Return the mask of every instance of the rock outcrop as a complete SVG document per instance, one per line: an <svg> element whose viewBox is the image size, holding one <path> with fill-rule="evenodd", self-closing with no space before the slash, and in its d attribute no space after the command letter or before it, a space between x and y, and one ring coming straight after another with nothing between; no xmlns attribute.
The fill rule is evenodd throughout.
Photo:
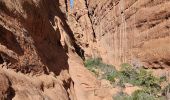
<svg viewBox="0 0 170 100"><path fill-rule="evenodd" d="M170 16L169 5L170 4L169 0L104 0L100 1L94 0L88 0L88 8L90 13L90 17L92 21L93 27L96 36L98 51L101 53L99 54L106 62L119 65L119 64L129 62L136 65L143 65L149 67L155 67L160 68L169 66L169 62L170 58L169 59L170 49L169 47L170 43L170 30L169 26L170 24L169 20Z"/></svg>
<svg viewBox="0 0 170 100"><path fill-rule="evenodd" d="M95 93L95 91L102 91L103 87L100 86L100 83L84 66L82 58L83 58L83 49L81 49L80 45L77 45L73 32L67 22L66 12L61 11L63 10L60 6L61 4L65 4L66 2L55 0L12 0L1 0L0 3L0 67L1 65L0 74L0 98L3 100L9 99L18 100L43 100L45 99L52 100L101 100L111 98L111 94L107 93L101 95L100 93Z"/></svg>
<svg viewBox="0 0 170 100"><path fill-rule="evenodd" d="M70 19L69 22L73 28L72 30L76 30L74 34L79 33L77 39L82 44L86 43L93 52L88 52L91 50L85 50L89 47L84 46L85 54L92 57L101 57L105 62L113 65L118 66L123 63L131 63L137 66L142 66L156 68L164 68L169 66L169 59L170 50L169 46L170 40L170 35L169 20L170 16L169 5L170 4L169 0L128 0L104 0L100 1L96 0L86 0L86 2L81 1L77 0L77 3L75 3L75 7L72 11L76 20ZM86 37L92 37L87 39L91 42L82 41ZM86 28L83 27L86 26Z"/></svg>
<svg viewBox="0 0 170 100"><path fill-rule="evenodd" d="M1 0L0 3L0 57L1 67L3 67L0 72L1 72L1 86L0 91L2 91L0 98L4 99L25 100L41 99L39 100L47 99L45 98L55 100L53 99L58 98L61 100L68 100L71 93L72 93L73 89L69 91L73 82L68 74L68 62L67 64L68 57L66 53L60 43L60 35L59 31L55 31L52 25L52 19L59 8L56 8L58 3L56 2L50 2L47 0L31 1L33 0L17 0L13 1L9 0ZM64 84L69 84L68 88L65 88ZM57 79L56 75L61 77ZM8 93L12 91L12 95ZM50 12L55 9L55 12ZM49 5L52 8L48 8ZM53 73L55 75L50 75Z"/></svg>

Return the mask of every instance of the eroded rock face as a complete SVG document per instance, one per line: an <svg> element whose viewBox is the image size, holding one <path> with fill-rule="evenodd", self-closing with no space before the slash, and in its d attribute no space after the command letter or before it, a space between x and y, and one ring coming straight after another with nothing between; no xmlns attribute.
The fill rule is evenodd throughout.
<svg viewBox="0 0 170 100"><path fill-rule="evenodd" d="M49 2L48 0L38 0L34 1L30 0L17 0L13 1L9 0L1 0L0 3L0 54L1 62L0 64L2 68L1 71L3 73L1 76L1 91L0 97L3 99L9 98L9 91L14 93L10 99L19 100L47 99L51 100L55 100L56 97L62 100L67 100L71 97L71 93L74 92L74 89L70 90L71 86L72 80L68 81L70 79L70 75L68 73L68 62L67 64L68 57L65 51L60 43L60 32L56 30L52 27L53 17L60 15L59 11L56 15L56 12L61 10L57 7L58 1ZM65 84L68 84L67 88L65 88ZM53 77L56 75L60 78ZM49 73L55 74L53 76ZM31 76L24 75L26 74ZM12 90L8 89L12 88ZM47 7L50 6L50 8Z"/></svg>
<svg viewBox="0 0 170 100"><path fill-rule="evenodd" d="M79 33L79 35L83 34L84 38L90 36L93 31L94 37L96 42L85 42L79 41L82 43L88 43L94 47L90 47L93 52L91 52L94 57L100 57L106 62L118 66L122 63L126 63L126 62L134 64L136 66L142 66L160 68L169 66L169 59L170 50L169 46L170 42L170 36L169 19L170 15L169 6L170 3L169 0L104 0L100 1L96 0L87 0L84 6L80 8L76 3L73 11L74 17L77 18L78 16L77 25L73 28L80 28L77 26L81 26L82 31L84 29L81 22L86 26L86 31L90 30L88 27L92 25L92 31L85 34L81 31L77 32L77 29L75 33ZM83 2L77 0L77 4L82 6ZM83 12L86 12L86 10L81 11L81 9L85 9L88 8L88 14ZM69 20L71 24L76 23L74 20ZM91 23L87 25L86 24L90 18ZM77 40L80 41L79 37Z"/></svg>
<svg viewBox="0 0 170 100"><path fill-rule="evenodd" d="M143 65L150 67L159 68L170 66L170 36L169 32L170 28L169 20L170 14L170 0L116 0L75 0L74 7L70 8L69 0L1 0L0 3L0 80L0 98L3 99L25 100L42 99L56 100L57 97L60 100L112 100L112 90L102 86L100 81L95 78L84 66L82 59L87 59L93 57L101 57L106 63L116 65L126 62L130 62L136 66Z"/></svg>
<svg viewBox="0 0 170 100"><path fill-rule="evenodd" d="M12 70L4 68L2 68L0 72L1 74L1 82L0 89L1 93L0 95L2 100L31 100L36 99L41 100L45 99L54 100L57 98L58 98L61 100L69 100L69 95L68 95L66 90L64 87L64 86L63 82L58 80L58 79L53 76L49 75L43 75L36 77L29 76L25 75L22 73L17 73Z"/></svg>
<svg viewBox="0 0 170 100"><path fill-rule="evenodd" d="M0 86L0 96L1 100L8 99L12 99L15 94L14 93L12 90L14 89L11 88L11 84L6 75L2 73L0 73L0 83L1 81Z"/></svg>
<svg viewBox="0 0 170 100"><path fill-rule="evenodd" d="M100 54L105 61L112 64L119 64L123 62L130 62L134 64L143 64L150 67L165 67L170 65L165 62L169 61L170 47L169 49L170 37L169 20L170 16L169 5L170 4L169 0L112 0L94 1L96 0L91 1L89 0L89 8L90 12L93 12L91 16L92 21L98 45L100 52Z"/></svg>
<svg viewBox="0 0 170 100"><path fill-rule="evenodd" d="M52 59L55 55L54 53L53 56L49 56L44 52L50 51L49 55L54 51L51 50L59 50L55 45L57 44L57 40L59 40L59 38L51 26L50 22L48 20L48 12L45 11L48 10L44 7L40 7L44 4L42 1L35 1L37 2L29 1L31 2L26 1L22 1L18 0L16 1L4 0L6 1L1 1L1 21L2 33L1 31L2 37L2 43L3 47L5 45L6 47L4 51L8 51L10 50L15 51L15 52L11 54L16 55L15 60L17 60L18 61L14 64L17 66L11 66L18 71L22 71L24 73L30 73L31 71L35 73L41 73L46 71L47 59ZM52 70L52 64L55 61L51 61L50 65ZM42 48L43 46L47 46L48 45L50 46L46 48ZM12 56L8 54L10 53L5 53L9 56ZM65 60L66 59L65 55L64 57L63 55L63 60L65 56ZM57 47L60 48L60 46ZM12 45L15 44L17 45Z"/></svg>
<svg viewBox="0 0 170 100"><path fill-rule="evenodd" d="M83 50L77 42L75 38L74 30L70 28L71 24L67 23L67 19L66 12L63 12L63 9L66 10L66 7L62 9L61 5L67 3L60 0L20 0L1 0L0 3L0 67L1 65L0 74L1 79L0 82L0 98L4 99L25 100L42 100L46 99L51 100L56 100L57 97L60 100L102 100L105 98L111 98L111 94L105 93L108 95L99 95L98 93L94 94L95 90L101 91L103 87L99 86L100 82L85 68L81 57L84 58ZM90 25L89 28L89 32L93 33L92 26L90 23L90 20L88 16L86 16L88 23L82 27L86 28L86 25ZM91 37L93 41L93 36L89 36L90 39ZM83 25L83 21L81 24ZM85 2L81 3L84 4Z"/></svg>

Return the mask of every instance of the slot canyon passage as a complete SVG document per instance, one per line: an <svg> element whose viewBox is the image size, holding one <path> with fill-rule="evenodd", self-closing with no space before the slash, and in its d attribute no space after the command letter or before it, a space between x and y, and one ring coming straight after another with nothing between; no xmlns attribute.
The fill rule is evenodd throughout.
<svg viewBox="0 0 170 100"><path fill-rule="evenodd" d="M70 0L0 0L0 99L3 100L114 100L113 95L117 93L121 89L110 86L111 84L106 80L100 80L90 71L85 66L84 61L98 58L102 59L102 62L113 66L118 70L120 70L120 65L124 63L128 63L136 67L142 66L146 69L153 70L155 76L165 74L169 75L170 59L170 0L74 0L74 4L72 8L70 5ZM129 90L124 89L131 92L135 87ZM124 100L130 100L128 99L121 99Z"/></svg>

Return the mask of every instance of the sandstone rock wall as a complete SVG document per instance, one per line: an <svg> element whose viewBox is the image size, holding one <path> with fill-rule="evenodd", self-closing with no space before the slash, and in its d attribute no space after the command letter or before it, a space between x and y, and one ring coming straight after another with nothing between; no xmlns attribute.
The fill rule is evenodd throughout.
<svg viewBox="0 0 170 100"><path fill-rule="evenodd" d="M63 0L1 0L0 3L0 78L0 98L3 100L9 99L20 100L42 100L46 99L51 100L103 100L105 99L110 100L112 96L109 92L101 95L102 94L95 93L95 91L102 91L103 88L98 80L85 68L82 60L80 57L84 58L84 53L83 46L81 47L80 41L77 41L74 34L76 29L72 29L72 24L67 22L72 19L71 17L67 18L68 14L68 3ZM90 20L87 13L83 18L87 18L86 24L81 23L78 25L85 25L81 27L87 28L86 26L90 27L89 28L88 32L84 31L83 35L91 31L91 35L81 40L87 42L87 46L89 45L89 41L93 41L93 35L92 24L90 24ZM82 10L86 9L86 13L88 12L87 8L84 3L86 1L80 2L84 8Z"/></svg>
<svg viewBox="0 0 170 100"><path fill-rule="evenodd" d="M63 12L65 12L68 20L67 22L70 26L71 30L72 30L77 43L84 51L84 55L86 59L93 57L93 58L97 57L101 57L105 62L113 65L118 66L123 63L131 63L137 66L155 67L160 68L169 66L169 51L170 53L169 46L169 19L170 15L169 8L169 0L109 0L104 0L100 1L96 0L75 0L75 4L73 9L70 9L69 4L69 0L67 0L67 4L61 8L65 9Z"/></svg>
<svg viewBox="0 0 170 100"><path fill-rule="evenodd" d="M104 0L100 1L96 0L87 0L87 5L90 17L93 27L96 38L97 44L96 46L99 57L102 57L105 62L118 66L122 63L130 62L136 65L144 65L148 67L165 67L169 66L169 62L170 46L170 30L169 26L170 24L169 20L170 16L169 4L170 4L169 0Z"/></svg>
<svg viewBox="0 0 170 100"><path fill-rule="evenodd" d="M0 92L2 90L0 97L3 99L8 99L8 98L16 100L23 100L44 99L46 98L54 100L56 98L63 100L68 100L71 94L74 89L70 90L71 86L73 82L68 74L68 62L67 64L68 57L60 42L60 34L59 30L55 30L52 26L53 18L55 16L60 16L60 10L57 5L60 4L56 1L49 2L48 0L1 0L0 3L0 49L1 67L3 67L0 72L1 72L3 77L1 81L2 85L1 84ZM67 89L65 88L65 84L69 84ZM56 75L60 77L59 79L55 78ZM54 73L53 77L50 73ZM42 76L39 78L36 76ZM12 94L9 93L12 91ZM72 98L76 96L74 96L74 94ZM14 69L11 71L9 70Z"/></svg>

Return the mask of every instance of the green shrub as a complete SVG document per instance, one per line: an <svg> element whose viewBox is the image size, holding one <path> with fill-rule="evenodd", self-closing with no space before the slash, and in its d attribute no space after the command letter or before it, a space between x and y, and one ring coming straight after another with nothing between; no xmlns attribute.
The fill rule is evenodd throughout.
<svg viewBox="0 0 170 100"><path fill-rule="evenodd" d="M155 96L161 92L161 88L160 83L166 80L163 78L154 77L151 72L149 72L142 68L135 68L128 64L122 64L121 69L118 73L117 71L116 78L120 79L119 80L118 85L122 87L125 87L125 83L129 83L133 85L141 87L143 91L149 95L151 95L151 94Z"/></svg>
<svg viewBox="0 0 170 100"><path fill-rule="evenodd" d="M96 58L94 59L90 59L86 60L84 64L85 64L85 66L89 69L95 68L101 64L101 59L100 58Z"/></svg>
<svg viewBox="0 0 170 100"><path fill-rule="evenodd" d="M132 100L134 99L130 96L122 92L117 95L113 97L113 100Z"/></svg>
<svg viewBox="0 0 170 100"><path fill-rule="evenodd" d="M99 74L96 70L98 65L99 66L101 62L101 59L97 58L95 59L89 59L84 62L85 67L92 72L98 77Z"/></svg>
<svg viewBox="0 0 170 100"><path fill-rule="evenodd" d="M124 83L128 83L139 86L146 87L148 89L149 89L151 90L147 92L156 92L160 90L161 88L159 84L160 84L161 80L162 79L153 76L151 72L147 72L145 69L141 68L137 69L138 68L133 68L133 67L127 64L124 64L122 67L120 72L119 73L119 77L120 81L122 81Z"/></svg>
<svg viewBox="0 0 170 100"><path fill-rule="evenodd" d="M161 97L157 96L156 96L152 94L150 94L143 90L138 90L136 91L132 94L132 96L133 100L166 100L165 96L159 96Z"/></svg>
<svg viewBox="0 0 170 100"><path fill-rule="evenodd" d="M121 63L121 70L123 71L124 69L124 71L132 69L132 66L131 65L127 63L123 63L122 65Z"/></svg>
<svg viewBox="0 0 170 100"><path fill-rule="evenodd" d="M113 100L165 100L167 99L163 96L159 97L154 96L156 95L150 94L149 94L143 90L138 90L134 92L131 96L126 94L122 92L117 95L113 97Z"/></svg>
<svg viewBox="0 0 170 100"><path fill-rule="evenodd" d="M167 81L167 80L166 76L162 76L161 78L160 76L160 82L163 82Z"/></svg>
<svg viewBox="0 0 170 100"><path fill-rule="evenodd" d="M120 80L121 85L123 83L129 83L134 84L136 81L136 77L138 74L136 70L131 67L131 66L127 64L123 64L121 68L121 71L119 71L118 77Z"/></svg>
<svg viewBox="0 0 170 100"><path fill-rule="evenodd" d="M146 92L142 90L139 90L135 91L132 95L133 100L157 100L157 99L154 95L146 93Z"/></svg>
<svg viewBox="0 0 170 100"><path fill-rule="evenodd" d="M95 73L95 74L98 78L100 73L101 74L102 74L100 77L106 79L108 79L113 82L113 80L114 80L112 75L114 74L112 73L116 73L116 72L115 68L111 65L110 65L103 63L101 58L92 58L94 59L89 59L84 62L84 63L88 70L89 70L94 73ZM95 70L100 70L102 73L95 72L97 71Z"/></svg>
<svg viewBox="0 0 170 100"><path fill-rule="evenodd" d="M117 77L117 72L115 70L114 72L106 73L106 76L105 74L106 79L110 81L112 83L116 82L115 81L116 75Z"/></svg>

